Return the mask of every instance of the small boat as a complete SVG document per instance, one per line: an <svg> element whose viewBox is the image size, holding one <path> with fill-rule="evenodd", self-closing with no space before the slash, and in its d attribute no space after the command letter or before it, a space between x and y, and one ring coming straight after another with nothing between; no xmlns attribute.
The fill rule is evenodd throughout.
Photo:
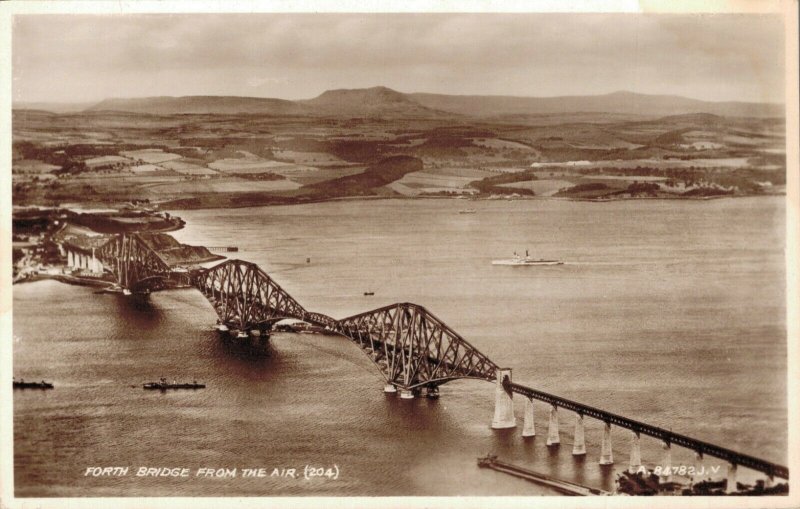
<svg viewBox="0 0 800 509"><path fill-rule="evenodd" d="M148 390L158 390L165 391L169 389L201 389L206 387L205 384L198 383L196 380L191 383L176 383L174 380L172 383L168 383L166 379L162 377L158 382L152 382L143 384L143 389Z"/></svg>
<svg viewBox="0 0 800 509"><path fill-rule="evenodd" d="M459 210L459 214L474 214L477 212L476 209L461 209L463 210Z"/></svg>
<svg viewBox="0 0 800 509"><path fill-rule="evenodd" d="M372 292L364 292L363 295L366 296L374 296L374 292L370 291Z"/></svg>
<svg viewBox="0 0 800 509"><path fill-rule="evenodd" d="M23 378L19 381L13 378L13 389L53 389L54 387L53 383L46 382L43 380L40 382L25 382Z"/></svg>
<svg viewBox="0 0 800 509"><path fill-rule="evenodd" d="M563 265L564 262L559 260L535 259L530 257L527 250L524 258L515 252L513 258L509 259L493 260L491 265L523 266L535 266L558 265Z"/></svg>

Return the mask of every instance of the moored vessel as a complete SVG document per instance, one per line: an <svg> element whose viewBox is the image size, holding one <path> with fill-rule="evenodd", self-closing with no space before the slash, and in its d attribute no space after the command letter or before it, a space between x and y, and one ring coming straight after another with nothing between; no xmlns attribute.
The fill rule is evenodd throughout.
<svg viewBox="0 0 800 509"><path fill-rule="evenodd" d="M43 380L40 382L25 382L24 379L17 380L13 378L13 389L54 389L54 384L50 383Z"/></svg>
<svg viewBox="0 0 800 509"><path fill-rule="evenodd" d="M143 389L148 390L160 390L165 391L169 389L201 389L206 387L205 384L198 383L196 380L190 383L178 383L174 381L171 383L167 382L166 378L162 377L158 382L152 382L143 384Z"/></svg>
<svg viewBox="0 0 800 509"><path fill-rule="evenodd" d="M537 266L558 265L562 265L565 263L560 260L544 259L535 259L529 256L527 249L524 257L519 255L515 251L512 258L508 259L493 260L491 264L496 265L521 266Z"/></svg>

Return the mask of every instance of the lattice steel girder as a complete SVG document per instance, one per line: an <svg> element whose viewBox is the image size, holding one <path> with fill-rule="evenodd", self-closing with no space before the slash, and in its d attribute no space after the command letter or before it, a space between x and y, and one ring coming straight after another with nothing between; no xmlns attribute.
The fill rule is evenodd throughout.
<svg viewBox="0 0 800 509"><path fill-rule="evenodd" d="M436 386L451 380L462 378L493 379L497 366L452 329L421 306L409 303L399 303L339 320L336 331L347 336L362 348L379 368L387 381L399 387L407 389L423 386Z"/></svg>
<svg viewBox="0 0 800 509"><path fill-rule="evenodd" d="M119 286L126 289L133 289L146 280L162 280L170 275L171 267L135 233L124 233L115 236L100 248L96 253L99 260L116 275Z"/></svg>
<svg viewBox="0 0 800 509"><path fill-rule="evenodd" d="M255 264L239 260L229 260L212 268L196 272L193 276L193 285L199 289L213 305L221 321L227 325L240 330L249 330L286 318L294 318L325 327L332 327L337 323L334 319L318 313L311 313L306 310L268 275Z"/></svg>

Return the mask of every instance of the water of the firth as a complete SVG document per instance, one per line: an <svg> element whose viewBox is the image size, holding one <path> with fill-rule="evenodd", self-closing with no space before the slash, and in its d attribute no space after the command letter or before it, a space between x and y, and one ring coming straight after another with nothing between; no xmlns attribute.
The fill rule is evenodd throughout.
<svg viewBox="0 0 800 509"><path fill-rule="evenodd" d="M464 202L445 200L343 202L300 206L179 212L188 225L173 235L186 244L239 246L238 257L258 263L307 308L339 318L402 300L424 305L500 365L513 367L515 381L784 464L787 458L784 222L783 197L698 201L632 201L605 203L550 201L475 202L476 214L457 214ZM602 425L587 419L587 458L577 462L571 455L573 415L561 413L562 447L549 450L544 444L547 407L535 406L539 437L523 441L519 431L491 431L494 386L480 381L460 381L443 385L439 401L406 400L384 396L382 379L367 357L344 338L274 333L270 358L252 358L224 344L210 328L216 318L208 302L194 289L156 293L144 304L118 295L97 295L91 289L47 281L14 286L14 375L55 382L55 391L14 391L15 477L17 496L236 495L524 495L550 492L527 482L476 468L476 457L490 452L542 472L593 486L611 488L615 472L597 466ZM338 465L339 480L247 479L142 479L132 475L138 467L239 468L305 467ZM204 391L163 394L141 390L141 383L161 377L207 382ZM529 249L533 256L565 260L557 267L502 267L490 262ZM109 479L83 477L89 466L130 466L128 477ZM629 433L618 428L613 435L618 470L627 466ZM643 437L642 456L651 467L662 459L660 444ZM692 455L675 449L672 465L692 460Z"/></svg>

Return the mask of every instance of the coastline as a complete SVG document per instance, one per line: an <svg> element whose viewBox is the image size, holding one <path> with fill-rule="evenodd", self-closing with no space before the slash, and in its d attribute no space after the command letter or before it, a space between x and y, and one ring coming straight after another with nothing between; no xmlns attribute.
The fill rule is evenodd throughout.
<svg viewBox="0 0 800 509"><path fill-rule="evenodd" d="M80 286L86 286L107 289L115 285L113 282L103 280L95 278L85 278L63 274L37 274L24 278L13 281L12 286L17 284L30 283L46 280L55 280L65 284Z"/></svg>
<svg viewBox="0 0 800 509"><path fill-rule="evenodd" d="M654 201L704 201L721 199L738 198L786 196L785 192L775 193L718 195L706 196L661 196L598 198L565 197L547 196L515 196L510 198L430 196L392 196L380 195L339 197L328 199L304 200L256 200L250 200L246 202L212 203L226 199L230 200L233 196L226 196L207 201L201 201L195 205L190 205L180 200L165 202L160 204L161 210L204 210L250 208L276 206L299 205L307 205L319 203L336 202L391 200L456 200L465 202L486 201L552 200L561 201L593 202L600 203L643 200ZM174 231L183 227L182 225L173 229L164 231Z"/></svg>

